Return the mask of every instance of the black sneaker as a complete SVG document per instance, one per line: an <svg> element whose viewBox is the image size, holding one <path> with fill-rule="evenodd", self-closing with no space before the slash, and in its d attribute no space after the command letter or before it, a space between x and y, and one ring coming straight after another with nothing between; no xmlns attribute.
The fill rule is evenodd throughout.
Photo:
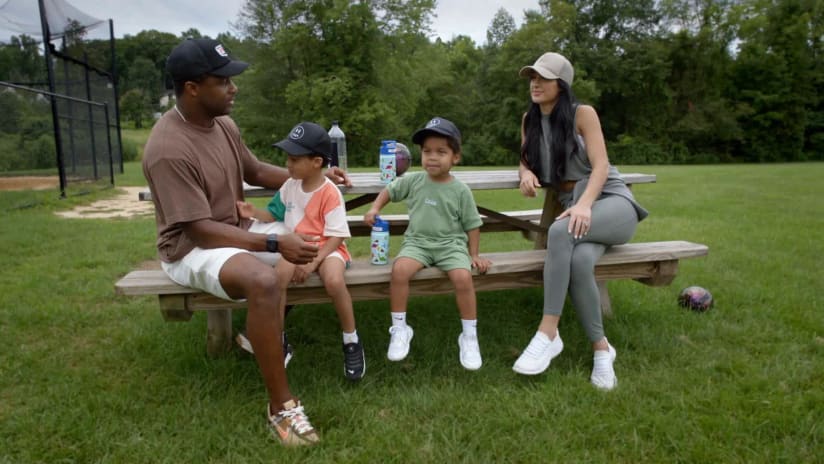
<svg viewBox="0 0 824 464"><path fill-rule="evenodd" d="M365 357L363 348L360 342L343 344L344 360L344 373L346 378L351 381L358 381L364 376L366 369Z"/></svg>
<svg viewBox="0 0 824 464"><path fill-rule="evenodd" d="M282 334L283 347L284 361L284 367L287 367L289 363L293 356L293 347L288 341L285 330ZM239 332L235 339L240 348L250 353L250 354L254 354L254 352L251 344L244 332Z"/></svg>

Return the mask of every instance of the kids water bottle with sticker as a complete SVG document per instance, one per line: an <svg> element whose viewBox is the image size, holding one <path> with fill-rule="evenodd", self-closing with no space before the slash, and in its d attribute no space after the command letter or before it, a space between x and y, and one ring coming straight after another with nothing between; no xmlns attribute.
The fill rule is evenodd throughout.
<svg viewBox="0 0 824 464"><path fill-rule="evenodd" d="M376 265L384 265L388 264L389 256L389 241L390 239L389 226L388 222L377 216L375 218L375 222L372 227L371 238L371 264Z"/></svg>
<svg viewBox="0 0 824 464"><path fill-rule="evenodd" d="M396 178L396 141L392 140L385 140L381 142L379 159L380 177L381 182L387 184Z"/></svg>

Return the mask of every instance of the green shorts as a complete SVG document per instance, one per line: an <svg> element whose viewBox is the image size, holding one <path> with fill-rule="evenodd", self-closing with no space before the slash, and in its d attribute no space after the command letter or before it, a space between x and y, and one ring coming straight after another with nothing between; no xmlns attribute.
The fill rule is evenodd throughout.
<svg viewBox="0 0 824 464"><path fill-rule="evenodd" d="M462 269L471 270L471 261L466 245L457 243L443 246L423 246L416 244L405 242L398 253L397 257L407 257L415 260L421 263L426 267L436 267L445 272L455 269Z"/></svg>

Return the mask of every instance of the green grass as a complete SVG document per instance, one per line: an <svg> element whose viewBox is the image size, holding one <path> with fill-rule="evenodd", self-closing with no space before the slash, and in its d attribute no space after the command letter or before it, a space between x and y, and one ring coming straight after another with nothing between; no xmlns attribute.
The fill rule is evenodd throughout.
<svg viewBox="0 0 824 464"><path fill-rule="evenodd" d="M657 185L637 185L636 196L653 214L640 225L635 241L683 239L710 245L709 257L683 261L674 284L656 289L633 282L610 283L615 316L605 322L606 332L618 351L619 388L611 393L596 392L588 383L592 354L570 306L561 319L566 349L545 374L530 379L513 374L510 367L537 327L542 299L540 289L479 293L479 330L485 366L478 372L464 372L457 359L458 314L450 297L412 298L408 318L417 331L409 358L400 364L385 361L389 322L387 302L356 303L356 314L368 361L367 375L357 386L346 383L341 372L340 334L332 307L324 305L297 307L286 322L297 354L289 368L290 382L322 436L322 444L310 449L282 449L268 436L263 415L266 398L253 358L236 351L214 360L205 357L205 315L197 314L189 323L165 323L159 315L156 299L115 297L114 281L145 260L155 259L153 219L117 220L60 219L52 212L110 194L109 190L59 201L50 197L29 207L18 207L22 193L0 192L0 241L4 249L0 292L0 463L328 462L656 462L808 463L824 461L824 306L821 295L824 217L822 210L824 164L695 166L626 166L622 171L657 173ZM715 294L716 307L704 315L683 310L676 305L677 291L688 285L704 285ZM478 203L503 209L540 207L509 192L478 192ZM530 247L518 234L489 234L482 237L482 251ZM139 163L129 163L125 177L139 186ZM354 253L365 256L366 243L353 240ZM244 314L236 312L234 323L241 328Z"/></svg>

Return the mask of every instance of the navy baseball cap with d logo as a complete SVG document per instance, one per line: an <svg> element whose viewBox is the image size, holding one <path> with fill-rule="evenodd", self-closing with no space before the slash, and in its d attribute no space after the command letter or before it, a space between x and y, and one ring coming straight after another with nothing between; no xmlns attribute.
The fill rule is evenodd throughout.
<svg viewBox="0 0 824 464"><path fill-rule="evenodd" d="M326 130L321 126L315 123L309 122L302 122L294 126L287 137L272 145L285 150L288 154L293 156L319 154L330 160L332 155L332 147L331 140Z"/></svg>

